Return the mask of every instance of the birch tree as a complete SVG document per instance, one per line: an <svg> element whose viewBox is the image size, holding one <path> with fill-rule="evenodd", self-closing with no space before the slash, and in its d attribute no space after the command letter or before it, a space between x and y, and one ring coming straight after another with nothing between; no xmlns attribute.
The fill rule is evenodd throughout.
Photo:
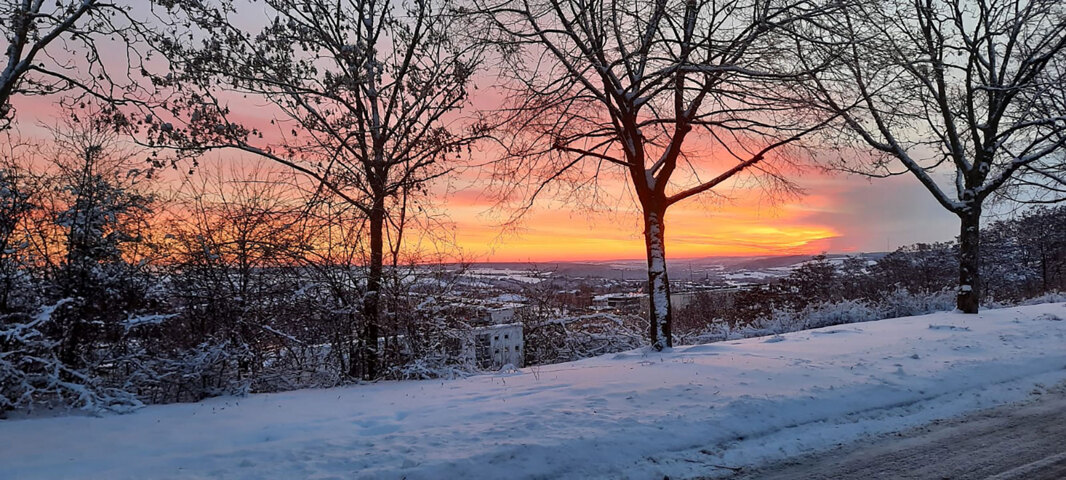
<svg viewBox="0 0 1066 480"><path fill-rule="evenodd" d="M813 34L797 44L797 52L808 62L836 61L834 68L821 69L810 83L820 105L841 117L843 130L859 149L870 148L875 152L868 163L849 163L847 168L874 176L911 175L926 188L940 206L958 216L960 223L958 310L975 314L979 307L980 220L988 199L999 191L1013 193L1037 187L1063 188L1063 148L1066 143L1066 111L1062 97L1065 79L1061 66L1066 55L1066 5L1056 0L896 0L876 4L857 3L833 18L829 33Z"/></svg>
<svg viewBox="0 0 1066 480"><path fill-rule="evenodd" d="M479 45L461 42L457 33L463 19L451 14L449 0L418 0L394 2L385 0L269 0L256 4L258 10L231 0L177 2L171 10L173 30L156 38L162 49L177 65L176 74L157 81L182 93L167 113L174 120L148 116L129 121L146 127L152 145L169 147L194 156L215 149L235 149L277 162L313 179L321 192L338 196L365 215L369 248L365 262L364 326L359 334L363 347L362 371L352 373L370 380L379 374L377 348L382 307L379 299L389 240L396 246L402 241L404 222L420 208L415 202L434 180L447 174L466 147L485 133L484 124L460 115L470 98L471 79L482 59ZM260 122L234 119L245 112L230 110L229 100L236 98L271 106L274 117ZM260 27L247 27L264 8L266 12ZM199 44L182 43L171 38L200 38Z"/></svg>
<svg viewBox="0 0 1066 480"><path fill-rule="evenodd" d="M589 202L588 187L616 173L636 198L643 221L647 263L651 346L658 350L671 346L670 287L666 268L665 217L669 207L735 181L741 174L752 173L774 186L789 186L787 179L772 167L785 150L819 125L818 118L804 118L801 99L788 97L788 83L802 76L782 41L795 25L822 14L826 9L805 1L751 0L656 0L479 0L479 10L488 15L507 65L504 87L509 93L508 113L515 116L514 142L508 142L506 156L497 166L496 176L505 185L516 185L502 194L523 197L529 204L555 182L567 182L579 192L574 201ZM716 170L711 158L728 162Z"/></svg>

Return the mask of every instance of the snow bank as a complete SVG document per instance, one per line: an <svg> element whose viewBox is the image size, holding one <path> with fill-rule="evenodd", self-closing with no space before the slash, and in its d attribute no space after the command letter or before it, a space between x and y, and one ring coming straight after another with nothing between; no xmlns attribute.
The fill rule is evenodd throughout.
<svg viewBox="0 0 1066 480"><path fill-rule="evenodd" d="M987 311L979 315L944 313L830 327L784 335L678 348L661 354L633 351L563 364L449 381L386 382L367 386L214 399L195 404L155 406L124 416L33 419L0 422L0 478L28 479L221 478L653 478L727 474L720 466L738 467L827 448L870 434L891 431L1026 397L1034 390L1066 379L1066 307L1061 303Z"/></svg>

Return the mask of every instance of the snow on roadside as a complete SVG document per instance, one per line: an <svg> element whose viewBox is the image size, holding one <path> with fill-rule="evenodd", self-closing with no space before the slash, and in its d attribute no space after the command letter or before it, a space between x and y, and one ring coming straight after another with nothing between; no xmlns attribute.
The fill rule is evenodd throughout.
<svg viewBox="0 0 1066 480"><path fill-rule="evenodd" d="M1066 304L1048 304L982 312L979 316L945 313L831 327L776 336L678 348L664 354L636 351L509 373L446 381L387 382L366 386L213 399L195 404L154 406L126 416L74 417L0 421L0 479L267 478L653 478L727 474L720 466L738 467L827 448L871 434L891 431L1026 397L1034 390L1066 379Z"/></svg>

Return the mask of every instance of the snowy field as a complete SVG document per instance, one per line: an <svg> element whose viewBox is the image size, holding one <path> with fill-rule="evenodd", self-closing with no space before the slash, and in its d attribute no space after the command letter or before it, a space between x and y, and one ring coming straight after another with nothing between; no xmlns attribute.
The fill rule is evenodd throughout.
<svg viewBox="0 0 1066 480"><path fill-rule="evenodd" d="M0 422L0 479L133 479L156 478L294 479L403 478L680 478L731 473L729 469L831 447L870 434L886 432L1014 400L1066 380L1066 305L1049 304L982 312L976 316L946 313L832 327L784 335L680 348L661 354L636 351L570 363L450 381L388 382L367 386L213 399L194 404L149 407L131 415L96 418L73 416Z"/></svg>

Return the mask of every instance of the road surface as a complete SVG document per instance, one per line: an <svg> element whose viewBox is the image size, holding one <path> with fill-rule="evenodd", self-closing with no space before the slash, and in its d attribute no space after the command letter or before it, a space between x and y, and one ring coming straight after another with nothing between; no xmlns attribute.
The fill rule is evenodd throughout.
<svg viewBox="0 0 1066 480"><path fill-rule="evenodd" d="M753 471L737 473L730 480L821 480L919 479L1066 480L1066 387L1061 385L1035 395L1028 403L1008 405L949 420L941 421L892 435L843 446L826 453L791 459Z"/></svg>

